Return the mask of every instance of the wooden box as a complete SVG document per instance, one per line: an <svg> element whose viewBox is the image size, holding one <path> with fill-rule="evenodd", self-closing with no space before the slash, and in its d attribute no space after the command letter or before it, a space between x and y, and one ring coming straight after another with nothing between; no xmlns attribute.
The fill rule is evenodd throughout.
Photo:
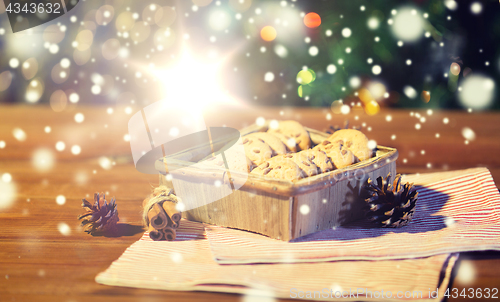
<svg viewBox="0 0 500 302"><path fill-rule="evenodd" d="M208 201L202 206L183 212L183 217L190 220L250 231L266 235L273 238L287 241L322 230L345 224L363 218L365 201L360 197L360 188L365 184L368 177L375 179L380 176L396 175L396 168L397 150L392 148L378 146L375 157L355 164L343 169L336 170L293 182L273 179L262 176L250 174L244 176L237 173L231 172L231 180L236 181L240 180L244 181L242 187L231 194L213 202ZM213 185L214 179L224 179L224 175L208 171L198 171L194 168L187 171L192 176L183 181L182 193L176 188L176 194L180 196L186 193L194 194L202 202L207 197L208 187ZM319 143L330 135L307 127L314 145ZM166 178L165 170L161 171L161 159L156 168L160 171L160 185L166 185L172 188L172 183ZM255 126L251 126L239 132L243 135L264 129ZM193 175L200 176L194 179Z"/></svg>

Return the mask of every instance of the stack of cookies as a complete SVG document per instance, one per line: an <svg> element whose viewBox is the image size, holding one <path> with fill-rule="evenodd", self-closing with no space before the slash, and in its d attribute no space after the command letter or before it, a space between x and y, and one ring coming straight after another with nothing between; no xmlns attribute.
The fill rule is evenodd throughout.
<svg viewBox="0 0 500 302"><path fill-rule="evenodd" d="M368 146L368 139L362 132L352 129L346 129L337 131L318 145L314 146L306 129L299 123L295 121L280 121L277 128L270 129L266 132L258 132L249 134L243 137L243 144L247 160L244 164L250 173L278 179L288 180L293 182L303 178L308 177L346 167L357 162L365 160L373 156L373 152Z"/></svg>

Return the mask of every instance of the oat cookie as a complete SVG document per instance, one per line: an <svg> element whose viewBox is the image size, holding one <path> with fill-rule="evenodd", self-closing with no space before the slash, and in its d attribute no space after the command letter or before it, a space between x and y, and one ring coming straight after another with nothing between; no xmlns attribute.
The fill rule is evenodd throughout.
<svg viewBox="0 0 500 302"><path fill-rule="evenodd" d="M280 133L284 135L294 139L299 150L308 150L311 146L311 142L309 134L305 128L299 123L295 121L290 120L288 121L280 121L277 129L269 129L268 132L273 133Z"/></svg>
<svg viewBox="0 0 500 302"><path fill-rule="evenodd" d="M355 157L357 161L362 161L371 158L374 152L368 147L368 139L365 134L360 131L352 129L344 129L334 132L327 140L333 142L340 141L347 149L351 150Z"/></svg>
<svg viewBox="0 0 500 302"><path fill-rule="evenodd" d="M355 157L353 153L343 145L343 143L339 141L334 142L328 141L330 140L326 140L312 148L315 150L324 151L331 160L333 164L336 169L340 169L349 166L355 162Z"/></svg>
<svg viewBox="0 0 500 302"><path fill-rule="evenodd" d="M283 154L287 153L287 149L285 145L281 140L281 139L269 133L263 132L257 132L246 135L245 138L251 138L260 139L262 140L270 146L273 151L273 156L276 155Z"/></svg>
<svg viewBox="0 0 500 302"><path fill-rule="evenodd" d="M281 140L281 142L285 145L287 153L292 152L297 152L297 146L296 141L292 138L281 133L275 132L267 132L267 133L276 137Z"/></svg>
<svg viewBox="0 0 500 302"><path fill-rule="evenodd" d="M251 161L257 165L261 164L272 157L273 152L270 146L260 139L250 138L243 138L243 144L245 151L245 153Z"/></svg>
<svg viewBox="0 0 500 302"><path fill-rule="evenodd" d="M295 162L291 160L279 156L271 159L255 168L255 169L250 173L278 179L288 180L294 182L302 178L303 172Z"/></svg>
<svg viewBox="0 0 500 302"><path fill-rule="evenodd" d="M299 152L299 154L303 154L308 157L308 159L312 161L318 168L318 173L325 173L334 170L335 168L331 160L324 151L319 150L307 149L309 150L304 150Z"/></svg>
<svg viewBox="0 0 500 302"><path fill-rule="evenodd" d="M304 173L304 177L308 177L313 176L318 174L318 168L308 157L305 153L300 152L298 153L292 153L284 155L283 157L294 161L300 168Z"/></svg>

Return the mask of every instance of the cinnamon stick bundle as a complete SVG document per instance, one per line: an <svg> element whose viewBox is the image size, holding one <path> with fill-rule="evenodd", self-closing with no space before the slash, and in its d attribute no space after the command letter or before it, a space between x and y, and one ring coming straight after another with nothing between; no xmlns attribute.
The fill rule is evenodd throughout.
<svg viewBox="0 0 500 302"><path fill-rule="evenodd" d="M176 230L179 226L181 218L181 212L176 209L176 205L179 200L172 192L172 190L164 186L159 187L154 189L153 193L147 198L143 202L144 211L143 214L144 223L148 226L149 234L150 238L155 241L162 240L169 240L167 241L175 240L176 236Z"/></svg>

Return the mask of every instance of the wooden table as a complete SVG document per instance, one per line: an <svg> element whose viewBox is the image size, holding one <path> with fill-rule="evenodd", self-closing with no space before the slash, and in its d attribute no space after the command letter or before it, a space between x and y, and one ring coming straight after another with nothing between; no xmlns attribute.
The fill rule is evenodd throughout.
<svg viewBox="0 0 500 302"><path fill-rule="evenodd" d="M143 231L140 219L141 203L158 181L158 175L145 175L136 171L132 162L129 143L124 140L130 115L124 114L124 108L114 108L114 114L107 114L107 107L87 107L79 105L57 114L45 106L0 106L0 140L7 144L0 151L0 174L9 173L17 190L17 196L13 205L0 211L0 301L164 301L168 300L237 301L242 297L238 295L198 292L169 292L104 286L96 283L93 278L120 256L126 248L139 239ZM229 108L204 114L207 126L227 125L239 129L252 123L261 116L267 119L295 119L312 128L323 130L330 125L342 125L347 118L352 126L362 126L363 131L380 144L399 149L398 169L399 173L421 173L484 166L489 168L498 186L500 186L500 113L488 113L436 111L429 115L426 110L383 110L377 115L371 116L355 111L347 115L329 115L329 109L275 108ZM108 196L116 196L120 219L120 237L93 237L83 232L76 217L82 212L81 198L91 198L95 191L108 192ZM500 286L500 252L495 252L462 253L451 286L458 288L491 288ZM467 126L475 132L475 139L466 143L461 131ZM24 141L17 140L12 133L14 128L21 128L27 136ZM81 111L86 119L81 123L76 123L73 116ZM70 153L73 145L81 146L81 153L77 155ZM66 201L61 206L55 202L58 195L65 195ZM55 146L59 140L65 143L64 151L57 151ZM113 165L100 165L103 157L110 159ZM51 127L51 132L45 133L45 126ZM62 225L65 236L59 231ZM414 128L418 122L421 129Z"/></svg>

